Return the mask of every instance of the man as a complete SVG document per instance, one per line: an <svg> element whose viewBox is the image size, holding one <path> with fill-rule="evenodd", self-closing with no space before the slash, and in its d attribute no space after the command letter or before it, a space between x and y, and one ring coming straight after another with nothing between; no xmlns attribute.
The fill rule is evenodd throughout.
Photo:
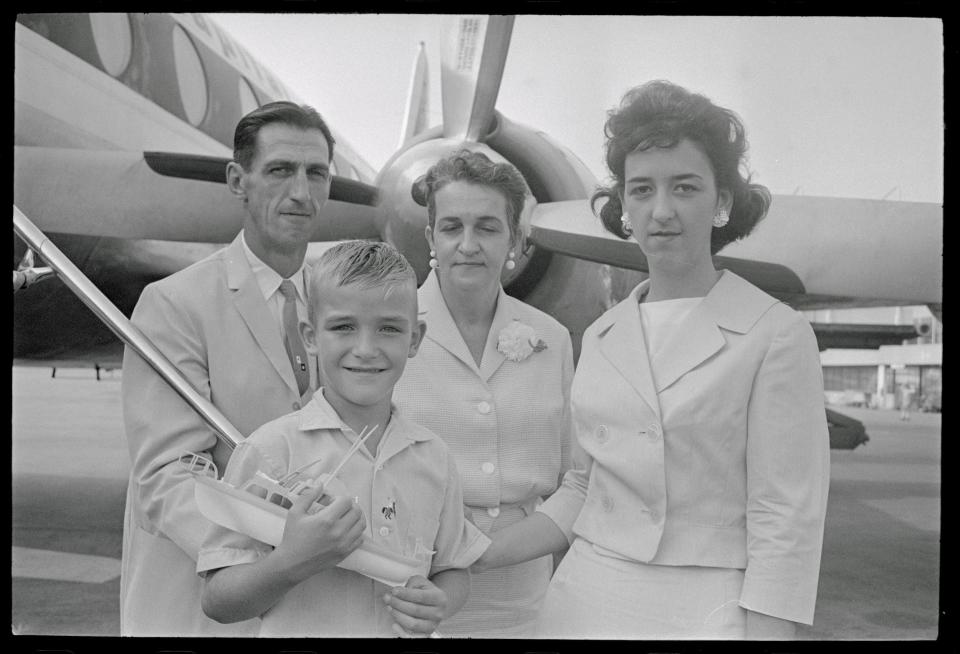
<svg viewBox="0 0 960 654"><path fill-rule="evenodd" d="M266 422L300 408L317 386L316 358L307 355L294 326L306 313L303 267L308 241L321 219L321 210L328 197L334 140L324 121L311 107L276 101L257 109L240 120L234 135L234 160L226 167L227 187L243 202L246 212L242 231L230 245L201 261L144 289L131 320L160 349L201 394L208 398L245 437ZM193 477L177 460L185 452L207 453L222 472L231 453L186 402L129 347L124 354L122 394L125 424L132 465L126 503L121 580L121 634L143 636L245 636L257 633L257 619L225 626L206 618L200 606L201 581L196 572L196 557L209 523L195 505Z"/></svg>

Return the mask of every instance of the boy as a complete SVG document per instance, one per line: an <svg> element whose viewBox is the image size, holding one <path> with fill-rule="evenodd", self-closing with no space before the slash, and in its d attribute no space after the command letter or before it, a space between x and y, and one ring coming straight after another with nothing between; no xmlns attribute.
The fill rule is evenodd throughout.
<svg viewBox="0 0 960 654"><path fill-rule="evenodd" d="M386 243L351 241L335 245L321 257L310 272L308 299L310 320L299 325L307 351L318 357L323 385L305 407L260 427L233 453L223 479L236 485L248 480L258 469L276 480L314 460L303 476L308 478L331 472L365 427L379 426L336 475L350 492L323 507L310 506L322 494L314 490L299 497L287 513L283 541L275 548L216 525L208 531L196 568L205 578L202 600L203 612L218 622L232 622L262 615L261 636L384 636L433 633L440 621L463 606L469 587L468 569L490 542L464 518L460 483L454 460L441 439L392 411L391 395L409 357L415 356L427 326L417 318L416 274L400 253ZM373 541L408 557L421 556L430 577L413 576L404 587L392 588L335 565L360 545L364 532Z"/></svg>

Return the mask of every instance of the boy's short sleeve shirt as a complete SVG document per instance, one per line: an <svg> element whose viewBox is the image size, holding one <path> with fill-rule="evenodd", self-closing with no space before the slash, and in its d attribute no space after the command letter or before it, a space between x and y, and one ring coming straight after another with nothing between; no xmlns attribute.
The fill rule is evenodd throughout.
<svg viewBox="0 0 960 654"><path fill-rule="evenodd" d="M454 460L443 441L424 428L404 419L394 411L375 458L362 446L336 475L359 502L367 524L367 536L377 543L411 558L419 553L431 562L428 576L448 568L466 568L476 560L489 544L489 540L464 518L462 494ZM357 438L325 400L320 389L303 409L268 423L252 434L232 455L223 480L238 486L252 477L258 470L277 480L306 463L315 462L302 475L307 479L331 472ZM351 571L333 568L304 581L264 615L261 634L294 635L378 635L390 635L390 619L379 599L386 587ZM273 547L214 524L208 531L198 559L198 572L256 561L271 551Z"/></svg>

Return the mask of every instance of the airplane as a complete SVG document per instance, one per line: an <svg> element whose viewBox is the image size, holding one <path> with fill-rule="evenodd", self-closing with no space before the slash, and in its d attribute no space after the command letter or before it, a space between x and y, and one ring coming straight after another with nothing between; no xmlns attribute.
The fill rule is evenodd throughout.
<svg viewBox="0 0 960 654"><path fill-rule="evenodd" d="M211 253L237 235L243 219L242 209L226 189L223 172L231 153L233 125L251 108L274 99L300 100L211 19L201 14L75 14L19 14L15 28L15 149L14 204L40 228L126 316L130 314L143 287ZM647 263L635 243L606 234L588 204L597 181L575 154L537 129L512 122L495 108L513 25L512 16L448 16L441 56L442 125L427 127L426 61L422 49L416 60L399 150L376 172L338 134L326 223L317 228L308 259L328 242L345 238L378 238L397 245L424 279L427 273L426 210L412 199L411 184L434 162L458 147L470 147L517 166L531 191L522 219L527 242L514 270L504 272L503 283L508 293L554 316L570 330L577 356L583 330L645 277ZM927 304L938 318L942 315L942 206L936 204L776 195L770 213L750 237L726 247L715 259L717 267L730 269L797 309ZM14 364L119 366L123 346L56 277L20 289L14 296ZM821 348L856 342L863 326L815 327ZM908 335L872 333L860 342L899 342ZM15 262L26 256L26 245L15 242Z"/></svg>

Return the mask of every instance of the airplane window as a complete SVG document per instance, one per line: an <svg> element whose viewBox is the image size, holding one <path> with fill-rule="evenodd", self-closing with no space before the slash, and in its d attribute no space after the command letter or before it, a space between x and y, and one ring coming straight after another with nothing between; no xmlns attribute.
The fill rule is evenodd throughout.
<svg viewBox="0 0 960 654"><path fill-rule="evenodd" d="M117 77L125 71L131 59L132 49L132 34L129 16L125 13L90 13L90 20L96 49L104 68L110 75Z"/></svg>
<svg viewBox="0 0 960 654"><path fill-rule="evenodd" d="M241 77L239 81L239 92L241 117L257 108L260 104L250 84L246 79Z"/></svg>
<svg viewBox="0 0 960 654"><path fill-rule="evenodd" d="M174 27L173 38L175 65L181 100L188 121L194 125L198 125L204 118L207 107L207 84L202 64L198 53L190 38L182 27L178 25Z"/></svg>

